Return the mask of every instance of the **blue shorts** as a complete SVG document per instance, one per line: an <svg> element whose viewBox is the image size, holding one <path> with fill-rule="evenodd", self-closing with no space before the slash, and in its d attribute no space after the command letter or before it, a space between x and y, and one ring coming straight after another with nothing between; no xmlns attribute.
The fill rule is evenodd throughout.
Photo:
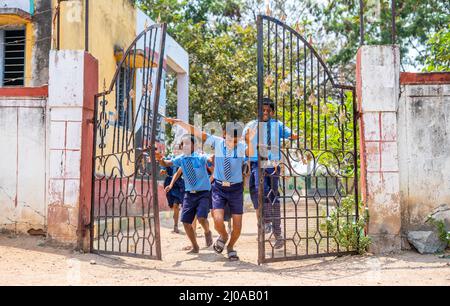
<svg viewBox="0 0 450 306"><path fill-rule="evenodd" d="M166 194L166 199L167 197L168 204L170 208L173 208L174 205L179 205L183 203L183 197L177 194L171 194L170 192Z"/></svg>
<svg viewBox="0 0 450 306"><path fill-rule="evenodd" d="M279 204L279 191L280 167L275 168L267 168L262 170L264 175L263 179L264 193L263 199L266 204ZM251 170L249 182L250 195L254 208L258 210L259 192L258 167L257 162L251 162Z"/></svg>
<svg viewBox="0 0 450 306"><path fill-rule="evenodd" d="M234 184L229 187L223 187L219 182L214 182L212 189L212 199L213 209L222 209L226 210L226 206L228 206L230 211L231 215L243 215L243 195L244 187L243 183Z"/></svg>
<svg viewBox="0 0 450 306"><path fill-rule="evenodd" d="M181 215L181 222L183 223L192 224L196 216L199 218L208 218L209 211L210 195L210 191L199 191L201 192L194 193L186 192L184 198L183 203L183 207Z"/></svg>

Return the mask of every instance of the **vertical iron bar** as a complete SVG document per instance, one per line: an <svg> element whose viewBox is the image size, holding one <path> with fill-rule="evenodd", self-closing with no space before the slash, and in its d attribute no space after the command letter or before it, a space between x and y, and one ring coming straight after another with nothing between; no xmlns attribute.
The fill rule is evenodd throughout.
<svg viewBox="0 0 450 306"><path fill-rule="evenodd" d="M365 43L364 38L365 33L364 24L364 0L359 0L360 11L359 16L360 14L360 44L362 47Z"/></svg>
<svg viewBox="0 0 450 306"><path fill-rule="evenodd" d="M327 151L328 147L327 127L327 117L328 113L330 112L327 112L327 114L324 114L324 141L325 151ZM327 90L326 86L327 82L327 77L326 70L324 70L324 105L328 106L327 105Z"/></svg>
<svg viewBox="0 0 450 306"><path fill-rule="evenodd" d="M291 31L290 33L290 126L291 130L294 130L293 123L293 72L293 42L292 37L293 35ZM294 140L291 137L290 144L290 149L291 147L292 149Z"/></svg>
<svg viewBox="0 0 450 306"><path fill-rule="evenodd" d="M354 193L356 209L355 218L357 223L359 219L359 187L358 182L359 184L358 165L358 145L357 140L358 140L357 136L358 126L358 112L356 104L356 91L354 87L352 92L353 106L353 142L354 142L353 146L353 150L354 158L353 156L354 166ZM360 232L358 232L358 241L357 246L358 244L357 250L359 254L360 249L359 245L360 239Z"/></svg>
<svg viewBox="0 0 450 306"><path fill-rule="evenodd" d="M278 24L275 24L275 100L274 98L275 106L275 119L278 120L278 75ZM270 150L270 148L267 149Z"/></svg>
<svg viewBox="0 0 450 306"><path fill-rule="evenodd" d="M260 131L259 127L262 120L262 107L264 86L263 81L264 75L263 40L264 37L263 32L263 21L262 16L257 16L257 73L258 99L257 103L258 109L257 140L258 175L258 208L259 212L258 229L258 265L264 263L265 257L265 242L263 222L264 218L263 185L263 175L261 167L260 142ZM276 43L275 48L276 50Z"/></svg>
<svg viewBox="0 0 450 306"><path fill-rule="evenodd" d="M394 44L396 43L396 33L396 4L395 0L391 0L391 6L392 24L392 30L391 43Z"/></svg>
<svg viewBox="0 0 450 306"><path fill-rule="evenodd" d="M318 136L317 141L317 149L320 150L321 148L321 144L320 121L320 63L318 59L317 61L317 104L318 108L317 113L317 132Z"/></svg>
<svg viewBox="0 0 450 306"><path fill-rule="evenodd" d="M270 76L271 72L271 64L270 66L271 55L270 36L270 27L271 23L269 22L267 22L267 58L268 56L267 65L267 76ZM271 89L269 85L267 89L268 94L267 97L270 98L271 96Z"/></svg>
<svg viewBox="0 0 450 306"><path fill-rule="evenodd" d="M91 194L91 203L90 208L91 206L90 217L90 251L94 253L94 240L95 218L95 194L96 188L95 190L96 178L96 162L97 130L97 121L98 115L97 117L98 105L98 96L96 95L94 99L94 103L93 126L93 134L92 167L92 171Z"/></svg>
<svg viewBox="0 0 450 306"><path fill-rule="evenodd" d="M308 148L307 147L307 111L306 102L307 96L306 89L306 85L307 65L307 52L306 43L303 44L304 50L304 61L303 80L303 92L304 90L303 97L304 119L304 149Z"/></svg>
<svg viewBox="0 0 450 306"><path fill-rule="evenodd" d="M319 194L319 200L317 203L315 200L316 208L316 231L314 235L314 237L317 235L315 234L320 232L319 217L319 206L321 199L319 191L318 181L318 177L319 176L315 175L315 185L316 189L315 193L318 194ZM314 239L316 243L316 253L319 254L320 250L320 246L321 238L319 233L319 243L318 241Z"/></svg>
<svg viewBox="0 0 450 306"><path fill-rule="evenodd" d="M156 155L155 157L156 149L156 137L157 119L159 108L159 100L161 88L161 80L163 72L164 60L165 45L166 39L166 32L167 26L165 23L161 25L160 51L159 58L158 69L156 77L157 82L155 91L154 100L151 141L151 161L152 177L153 205L155 224L155 237L158 242L156 246L156 255L158 259L162 258L161 250L160 235L159 210L158 199L157 192L158 194L157 177L156 172L157 174Z"/></svg>
<svg viewBox="0 0 450 306"><path fill-rule="evenodd" d="M328 221L329 213L329 202L328 185L328 175L325 176L325 177L326 201L326 217ZM326 236L327 242L327 253L329 253L329 239L330 237L328 231L328 227L327 230Z"/></svg>
<svg viewBox="0 0 450 306"><path fill-rule="evenodd" d="M60 38L61 20L61 0L58 0L57 13L57 44L56 49L59 50L60 50Z"/></svg>
<svg viewBox="0 0 450 306"><path fill-rule="evenodd" d="M286 51L285 53L286 47L286 30L283 26L283 39L282 46L283 50L282 55L282 74L283 84L286 84ZM285 183L285 175L281 176L281 172L280 174L275 174L282 178L283 186L283 214L284 218L283 223L283 227L284 237L286 238L286 214ZM286 125L286 119L285 115L286 105L286 99L284 90L283 89L282 98L282 118L283 130ZM278 143L275 145L279 148L277 154L281 154L281 149L279 146L281 143L284 147L284 138L282 144L280 139L283 135L278 135ZM284 241L284 256L287 257L286 248L286 239ZM276 217L273 215L275 215L272 210L273 222ZM276 195L279 190L276 191L272 190ZM278 121L276 125L278 130ZM279 133L276 130L275 133ZM278 189L278 186L274 187ZM279 195L275 196L279 198ZM281 218L281 213L279 217ZM273 188L273 186L270 187ZM281 219L280 221L281 224Z"/></svg>
<svg viewBox="0 0 450 306"><path fill-rule="evenodd" d="M297 109L296 113L297 117L297 135L300 135L300 94L299 90L300 86L300 49L299 44L300 46L300 41L298 37L297 40L297 62L296 60L297 66L297 87L298 87L296 91L297 97ZM301 148L300 147L300 137L298 137L297 140L297 149Z"/></svg>
<svg viewBox="0 0 450 306"><path fill-rule="evenodd" d="M313 108L314 106L314 101L315 99L311 100L308 101L311 103L310 108L310 116L311 120L310 124L311 130L311 140L310 149L313 150L314 148L314 112ZM311 64L310 79L311 87L310 91L310 95L314 96L314 55L313 50L311 45L310 47Z"/></svg>
<svg viewBox="0 0 450 306"><path fill-rule="evenodd" d="M116 182L117 177L115 175L112 181L113 183L112 189L113 191L112 204L112 215L111 213L112 219L112 234L113 238L112 243L112 250L114 253L115 236L115 223L114 225L115 217L115 208L116 188L115 184ZM119 249L120 251L120 248Z"/></svg>
<svg viewBox="0 0 450 306"><path fill-rule="evenodd" d="M85 51L88 52L89 50L89 0L86 0L85 3Z"/></svg>

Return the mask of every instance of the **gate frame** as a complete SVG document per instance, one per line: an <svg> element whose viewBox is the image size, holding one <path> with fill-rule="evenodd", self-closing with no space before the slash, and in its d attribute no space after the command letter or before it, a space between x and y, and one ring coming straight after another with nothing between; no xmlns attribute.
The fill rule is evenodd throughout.
<svg viewBox="0 0 450 306"><path fill-rule="evenodd" d="M154 96L152 118L156 118L158 114L164 61L165 51L165 45L167 33L167 23L157 23L146 27L130 44L123 56L113 77L110 85L108 89L94 95L93 139L92 170L92 184L91 201L90 222L89 226L90 230L90 252L94 254L103 254L124 256L151 259L162 260L161 242L158 197L158 188L156 176L157 172L156 157L156 136L155 132L157 125L157 120L152 120L152 125L150 154L152 187L152 197L154 218L155 248L156 256L152 256L140 254L127 253L123 252L102 251L94 249L94 235L95 217L94 213L95 207L95 194L96 170L95 163L96 159L97 137L98 103L100 97L110 94L114 88L119 71L130 53L141 37L151 30L161 28L160 46L160 50L158 68L156 76L156 84ZM149 50L149 52L155 52L155 50Z"/></svg>
<svg viewBox="0 0 450 306"><path fill-rule="evenodd" d="M312 52L323 68L329 77L333 88L351 91L353 102L353 138L354 144L353 149L354 167L355 165L354 178L354 190L353 194L355 198L355 218L359 220L359 178L358 173L359 169L358 164L358 142L357 144L358 121L360 116L356 102L356 87L351 85L336 84L333 77L326 64L310 43L303 38L301 34L288 25L277 19L270 16L260 14L257 17L257 86L258 130L259 128L259 123L262 122L262 109L264 93L264 20L276 24L291 33L296 37ZM354 251L340 252L284 257L267 259L265 255L264 209L264 178L261 166L261 154L259 154L260 133L258 131L257 135L258 147L258 176L259 180L258 185L258 235L258 265L265 263L287 261L333 256L354 255L359 254L359 245L360 233L358 233L358 248Z"/></svg>

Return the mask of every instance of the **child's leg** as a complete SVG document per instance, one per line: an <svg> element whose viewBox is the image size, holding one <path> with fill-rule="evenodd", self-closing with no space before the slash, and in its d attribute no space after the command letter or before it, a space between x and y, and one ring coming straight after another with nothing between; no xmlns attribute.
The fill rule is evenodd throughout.
<svg viewBox="0 0 450 306"><path fill-rule="evenodd" d="M194 222L193 220L192 226L196 236L197 236L197 217L195 217Z"/></svg>
<svg viewBox="0 0 450 306"><path fill-rule="evenodd" d="M242 215L233 215L232 217L233 221L232 226L233 224L233 229L232 231L230 240L227 246L227 249L232 251L235 244L239 238L241 234L242 226Z"/></svg>
<svg viewBox="0 0 450 306"><path fill-rule="evenodd" d="M205 235L206 234L210 232L209 224L208 219L204 218L198 218L198 221L204 230Z"/></svg>
<svg viewBox="0 0 450 306"><path fill-rule="evenodd" d="M199 251L199 247L197 242L195 233L193 229L192 224L187 223L183 223L185 231L190 241L191 241L192 247L193 248L191 252L194 253L198 253Z"/></svg>
<svg viewBox="0 0 450 306"><path fill-rule="evenodd" d="M205 239L206 246L209 247L213 244L212 232L210 231L208 219L206 218L200 218L199 216L198 221L204 229Z"/></svg>
<svg viewBox="0 0 450 306"><path fill-rule="evenodd" d="M216 230L219 234L224 242L228 241L228 234L225 227L224 220L224 210L222 209L215 209L213 210L214 226Z"/></svg>
<svg viewBox="0 0 450 306"><path fill-rule="evenodd" d="M232 222L231 218L228 222L227 220L227 229L228 233L231 233L232 229Z"/></svg>
<svg viewBox="0 0 450 306"><path fill-rule="evenodd" d="M180 209L179 204L174 204L173 209L173 213L174 213L173 217L174 221L174 232L178 233L178 227L179 217Z"/></svg>

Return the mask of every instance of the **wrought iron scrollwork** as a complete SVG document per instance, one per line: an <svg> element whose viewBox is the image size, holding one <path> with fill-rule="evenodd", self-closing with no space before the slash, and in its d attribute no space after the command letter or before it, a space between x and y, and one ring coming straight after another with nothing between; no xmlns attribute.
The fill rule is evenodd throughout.
<svg viewBox="0 0 450 306"><path fill-rule="evenodd" d="M115 55L118 60L117 68L109 87L95 96L94 153L92 173L93 177L93 192L91 214L91 252L138 256L157 259L161 259L161 246L159 228L159 212L157 190L157 180L155 155L158 111L163 70L166 30L166 24L155 24L148 27L137 36L125 52L117 50Z"/></svg>
<svg viewBox="0 0 450 306"><path fill-rule="evenodd" d="M259 16L257 21L258 31L258 104L259 122L263 121L262 110L263 98L268 97L274 101L276 111L273 119L291 130L298 138L285 139L280 142L280 160L273 162L276 171L267 171L260 159L259 172L264 178L259 181L260 191L259 206L261 210L259 232L259 263L345 253L356 251L341 248L333 235L329 235L323 225L334 209L340 206L344 198L353 197L358 202L357 115L355 101L355 90L353 86L337 83L324 61L312 45L312 39L307 40L298 32L281 21L269 16ZM358 218L358 210L356 205L354 210L347 218ZM269 183L270 190L266 190Z"/></svg>

